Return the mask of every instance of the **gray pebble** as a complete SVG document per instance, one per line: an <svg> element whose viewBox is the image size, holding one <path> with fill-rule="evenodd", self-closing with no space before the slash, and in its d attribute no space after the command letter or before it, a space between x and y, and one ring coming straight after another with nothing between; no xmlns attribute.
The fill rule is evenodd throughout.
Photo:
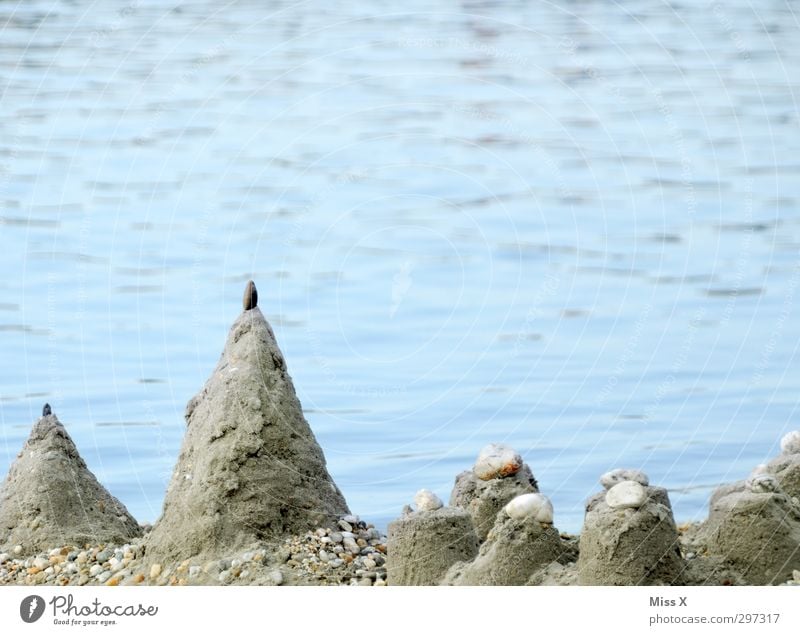
<svg viewBox="0 0 800 635"><path fill-rule="evenodd" d="M98 553L96 557L96 561L100 564L102 564L106 562L112 557L112 553L106 550L105 550Z"/></svg>
<svg viewBox="0 0 800 635"><path fill-rule="evenodd" d="M338 558L329 561L329 566L333 568L337 568L341 567L344 563L344 561Z"/></svg>
<svg viewBox="0 0 800 635"><path fill-rule="evenodd" d="M281 586L284 582L284 578L282 572L278 570L273 570L275 571L270 572L269 576L271 581L277 586Z"/></svg>
<svg viewBox="0 0 800 635"><path fill-rule="evenodd" d="M340 543L343 541L343 537L341 533L335 532L330 535L330 539L331 539L333 543Z"/></svg>
<svg viewBox="0 0 800 635"><path fill-rule="evenodd" d="M344 520L340 520L338 523L339 528L343 530L348 532L352 532L353 528L351 524Z"/></svg>

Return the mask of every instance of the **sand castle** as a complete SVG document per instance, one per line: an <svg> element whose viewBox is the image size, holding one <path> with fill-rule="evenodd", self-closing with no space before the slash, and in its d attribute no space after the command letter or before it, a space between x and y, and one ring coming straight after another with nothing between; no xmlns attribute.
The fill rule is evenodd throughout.
<svg viewBox="0 0 800 635"><path fill-rule="evenodd" d="M0 491L0 552L16 549L18 556L66 544L93 544L109 542L121 544L130 541L141 533L140 527L124 506L103 487L88 468L66 429L52 412L49 405L45 405L42 417L35 423L25 444L9 471Z"/></svg>
<svg viewBox="0 0 800 635"><path fill-rule="evenodd" d="M202 390L188 402L185 415L187 428L177 464L165 498L163 514L154 527L148 542L148 557L158 560L181 559L201 554L208 556L218 555L260 540L271 539L316 528L333 526L340 517L350 513L345 500L327 470L324 455L304 417L283 357L270 326L257 306L257 291L251 280L245 291L243 312L232 326L219 362Z"/></svg>
<svg viewBox="0 0 800 635"><path fill-rule="evenodd" d="M481 450L472 468L457 475L447 507L433 490L420 490L388 529L388 540L379 530L350 513L344 497L327 470L325 458L305 418L272 329L258 307L258 293L252 280L245 289L242 314L235 320L216 368L186 409L186 431L159 520L147 533L90 472L67 432L47 405L0 489L0 584L198 584L535 585L780 584L800 577L800 430L784 435L779 456L755 468L748 478L720 486L711 496L708 519L698 526L677 530L667 489L655 486L640 469L614 469L600 476L601 491L589 498L580 539L560 533L554 524L555 511L520 454L507 444L490 444Z"/></svg>

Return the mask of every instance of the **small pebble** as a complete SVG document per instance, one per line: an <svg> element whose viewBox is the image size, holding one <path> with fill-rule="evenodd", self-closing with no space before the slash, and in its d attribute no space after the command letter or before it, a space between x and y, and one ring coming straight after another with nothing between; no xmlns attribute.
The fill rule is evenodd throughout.
<svg viewBox="0 0 800 635"><path fill-rule="evenodd" d="M89 573L92 576L97 576L103 572L103 568L100 564L95 564L90 568Z"/></svg>
<svg viewBox="0 0 800 635"><path fill-rule="evenodd" d="M474 474L482 480L489 480L509 476L514 474L520 470L523 464L521 456L510 446L503 444L489 444L482 449L473 468Z"/></svg>
<svg viewBox="0 0 800 635"><path fill-rule="evenodd" d="M284 582L284 578L282 572L278 570L272 570L269 575L271 581L277 586L281 586Z"/></svg>
<svg viewBox="0 0 800 635"><path fill-rule="evenodd" d="M639 470L631 469L624 469L618 468L605 473L600 478L600 484L607 490L620 483L626 481L634 481L645 487L649 485L649 478L645 473Z"/></svg>
<svg viewBox="0 0 800 635"><path fill-rule="evenodd" d="M414 495L414 501L417 511L423 512L428 511L434 511L443 507L444 505L440 498L436 494L429 490L425 489L421 489Z"/></svg>
<svg viewBox="0 0 800 635"><path fill-rule="evenodd" d="M150 569L149 576L151 580L158 578L161 574L162 570L162 566L159 564L153 564Z"/></svg>
<svg viewBox="0 0 800 635"><path fill-rule="evenodd" d="M784 454L800 454L800 430L796 430L788 433L781 439L781 449Z"/></svg>
<svg viewBox="0 0 800 635"><path fill-rule="evenodd" d="M605 497L606 502L608 506L615 509L634 508L639 508L647 501L647 491L639 482L633 481L624 481L615 485L608 490Z"/></svg>
<svg viewBox="0 0 800 635"><path fill-rule="evenodd" d="M13 550L14 555L18 555L22 553L23 549L24 548L20 545L16 545Z"/></svg>
<svg viewBox="0 0 800 635"><path fill-rule="evenodd" d="M528 518L532 518L541 523L552 524L554 513L553 506L550 500L544 495L537 493L530 493L517 496L508 503L504 508L505 512L510 517L517 520Z"/></svg>

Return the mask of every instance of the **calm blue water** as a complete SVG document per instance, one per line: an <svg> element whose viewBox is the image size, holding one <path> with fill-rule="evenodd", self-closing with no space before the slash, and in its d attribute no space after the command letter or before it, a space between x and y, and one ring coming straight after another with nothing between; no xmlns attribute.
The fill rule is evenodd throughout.
<svg viewBox="0 0 800 635"><path fill-rule="evenodd" d="M454 478L488 441L504 441L521 450L556 507L556 525L567 531L581 528L584 501L607 468L637 466L670 489L678 520L701 519L713 485L745 476L754 465L777 453L780 435L799 426L800 174L798 7L793 1L669 3L656 0L557 2L254 2L30 2L0 3L0 471L5 473L46 400L66 424L90 466L141 522L156 520L184 430L183 410L216 363L247 279L254 277L310 422L327 455L330 470L356 513L384 525L423 486L447 498Z"/></svg>

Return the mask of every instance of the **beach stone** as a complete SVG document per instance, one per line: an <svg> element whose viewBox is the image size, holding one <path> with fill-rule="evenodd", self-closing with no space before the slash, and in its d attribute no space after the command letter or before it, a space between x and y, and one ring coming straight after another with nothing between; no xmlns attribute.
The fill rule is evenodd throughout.
<svg viewBox="0 0 800 635"><path fill-rule="evenodd" d="M471 470L460 473L456 478L450 499L450 506L463 509L469 513L474 525L476 534L480 541L484 540L493 526L498 514L506 504L518 495L530 493L539 493L537 483L528 465L524 464L517 472L507 477L485 481L477 477Z"/></svg>
<svg viewBox="0 0 800 635"><path fill-rule="evenodd" d="M473 473L480 479L485 481L487 480L509 476L516 473L521 469L523 462L520 454L510 446L503 444L496 444L492 443L484 447L480 452L473 468Z"/></svg>
<svg viewBox="0 0 800 635"><path fill-rule="evenodd" d="M531 493L518 496L511 500L504 508L504 512L513 519L519 520L524 519L529 517L540 523L553 524L554 510L551 501L544 495L537 493Z"/></svg>
<svg viewBox="0 0 800 635"><path fill-rule="evenodd" d="M90 569L89 574L92 576L97 576L103 572L104 570L102 566L98 564L94 564Z"/></svg>
<svg viewBox="0 0 800 635"><path fill-rule="evenodd" d="M156 563L151 565L149 572L149 576L151 580L155 580L160 576L162 572L162 568L161 564Z"/></svg>
<svg viewBox="0 0 800 635"><path fill-rule="evenodd" d="M624 469L618 468L605 473L600 478L600 484L607 490L624 481L634 481L645 487L649 486L649 478L643 471L632 469Z"/></svg>
<svg viewBox="0 0 800 635"><path fill-rule="evenodd" d="M279 586L283 585L284 581L284 576L280 570L272 570L269 575L270 580L275 586Z"/></svg>
<svg viewBox="0 0 800 635"><path fill-rule="evenodd" d="M678 535L670 507L649 498L644 504L637 508L627 507L613 508L603 500L597 501L586 514L580 540L577 567L579 585L590 585L639 586L665 584L669 585L682 584L684 567L678 544ZM639 483L631 482L640 487Z"/></svg>
<svg viewBox="0 0 800 635"><path fill-rule="evenodd" d="M605 496L606 505L614 509L639 508L648 500L646 488L638 482L634 481L622 481L611 487L607 492Z"/></svg>
<svg viewBox="0 0 800 635"><path fill-rule="evenodd" d="M442 584L446 585L487 586L511 586L524 585L532 575L560 559L563 549L559 532L552 524L539 522L533 514L514 518L502 510L498 515L497 522L482 545L476 558L470 562L459 562L452 566ZM542 496L536 494L527 496Z"/></svg>
<svg viewBox="0 0 800 635"><path fill-rule="evenodd" d="M386 563L388 584L396 586L426 586L438 584L455 562L472 560L478 554L478 540L475 534L470 515L463 509L444 507L433 511L424 511L402 516L388 525L388 555Z"/></svg>
<svg viewBox="0 0 800 635"><path fill-rule="evenodd" d="M0 534L7 536L1 549L21 546L18 553L32 553L48 551L55 545L92 543L120 543L128 541L141 534L140 527L124 506L101 485L86 465L65 428L53 414L41 418L35 423L22 450L10 468L7 476L0 489Z"/></svg>
<svg viewBox="0 0 800 635"><path fill-rule="evenodd" d="M718 556L744 577L748 584L757 585L777 584L786 580L794 569L800 568L800 509L784 492L756 492L749 490L732 492L718 499L711 505L708 518L700 531L701 539L709 554Z"/></svg>
<svg viewBox="0 0 800 635"><path fill-rule="evenodd" d="M414 498L414 502L417 511L433 511L444 507L443 503L436 494L429 490L425 489L421 489L416 494Z"/></svg>
<svg viewBox="0 0 800 635"><path fill-rule="evenodd" d="M190 400L186 412L187 427L178 461L166 495L162 515L149 535L146 557L163 561L178 560L199 555L212 556L243 548L254 543L304 533L319 527L333 527L341 516L350 514L344 498L328 472L322 451L305 419L284 359L271 328L258 307L254 307L241 314L232 326L219 362L202 390Z"/></svg>
<svg viewBox="0 0 800 635"><path fill-rule="evenodd" d="M796 430L788 433L782 438L780 444L782 453L791 455L794 454L800 454L800 430Z"/></svg>

